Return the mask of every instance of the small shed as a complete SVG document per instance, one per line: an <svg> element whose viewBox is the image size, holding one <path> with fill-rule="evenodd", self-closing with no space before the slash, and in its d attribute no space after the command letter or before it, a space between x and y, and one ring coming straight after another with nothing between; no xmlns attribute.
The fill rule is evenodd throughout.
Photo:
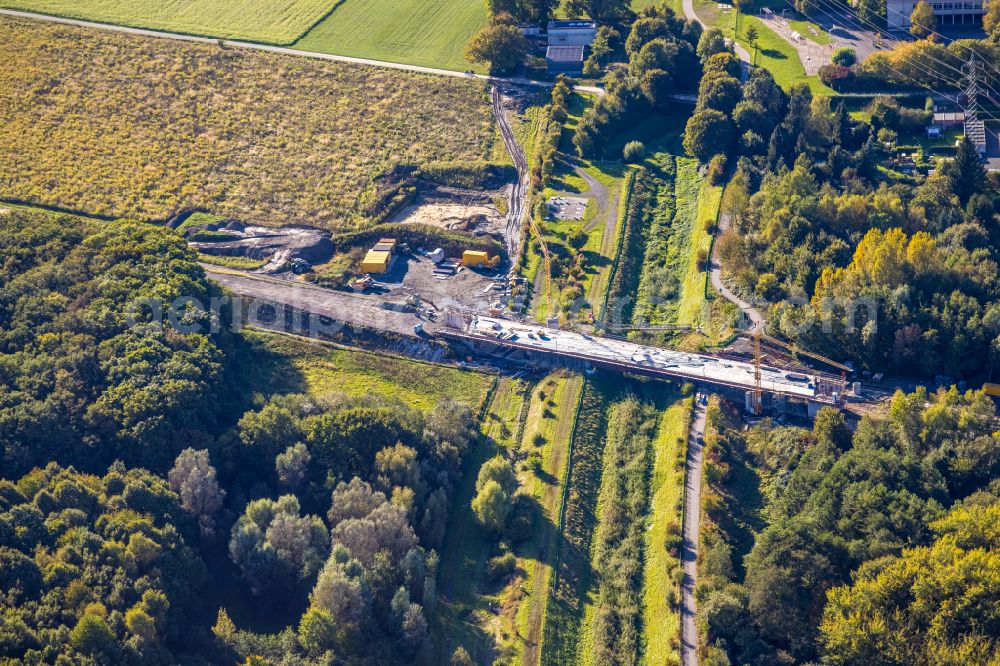
<svg viewBox="0 0 1000 666"><path fill-rule="evenodd" d="M468 267L488 265L489 260L489 256L487 252L483 251L466 250L463 252L462 263L463 265Z"/></svg>
<svg viewBox="0 0 1000 666"><path fill-rule="evenodd" d="M583 19L573 19L569 20L550 20L547 26L548 46L566 45L571 46L590 46L596 37L597 26L595 21Z"/></svg>
<svg viewBox="0 0 1000 666"><path fill-rule="evenodd" d="M956 112L937 112L933 114L932 124L943 128L947 128L962 125L965 121L965 114L961 111Z"/></svg>
<svg viewBox="0 0 1000 666"><path fill-rule="evenodd" d="M383 251L373 249L368 251L362 262L362 267L361 269L363 273L369 273L380 274L388 271L391 258L391 252Z"/></svg>
<svg viewBox="0 0 1000 666"><path fill-rule="evenodd" d="M547 70L549 74L557 74L580 75L583 71L583 64L584 46L550 46L547 47L546 56Z"/></svg>

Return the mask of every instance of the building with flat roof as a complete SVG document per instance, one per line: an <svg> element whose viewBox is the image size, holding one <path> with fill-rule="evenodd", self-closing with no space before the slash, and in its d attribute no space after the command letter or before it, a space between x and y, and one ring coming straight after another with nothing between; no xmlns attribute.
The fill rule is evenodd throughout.
<svg viewBox="0 0 1000 666"><path fill-rule="evenodd" d="M576 19L574 20L550 20L547 27L548 46L590 46L596 36L597 26L593 20Z"/></svg>
<svg viewBox="0 0 1000 666"><path fill-rule="evenodd" d="M579 75L583 73L584 50L585 47L581 45L571 46L551 46L547 46L546 57L547 70L549 74L555 74Z"/></svg>
<svg viewBox="0 0 1000 666"><path fill-rule="evenodd" d="M981 25L984 12L984 0L961 0L949 1L931 0L930 4L938 24L945 27L954 25L967 26ZM886 0L887 20L887 26L890 31L897 30L909 30L911 23L910 18L918 0Z"/></svg>

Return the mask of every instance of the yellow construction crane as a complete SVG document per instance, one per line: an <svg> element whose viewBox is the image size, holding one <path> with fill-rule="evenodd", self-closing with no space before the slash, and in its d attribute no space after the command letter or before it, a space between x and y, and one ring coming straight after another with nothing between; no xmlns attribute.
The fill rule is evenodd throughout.
<svg viewBox="0 0 1000 666"><path fill-rule="evenodd" d="M780 347L792 355L800 355L808 357L821 362L838 369L845 373L852 370L850 367L818 354L803 349L793 342L787 343L765 334L761 332L763 325L757 328L757 333L765 342Z"/></svg>

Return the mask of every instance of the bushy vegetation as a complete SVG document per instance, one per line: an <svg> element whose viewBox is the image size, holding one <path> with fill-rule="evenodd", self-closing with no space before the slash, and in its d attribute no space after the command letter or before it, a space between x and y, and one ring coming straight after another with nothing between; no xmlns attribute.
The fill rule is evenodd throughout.
<svg viewBox="0 0 1000 666"><path fill-rule="evenodd" d="M200 326L200 332L182 333L155 320L154 305L142 305L143 299L153 299L167 306L176 298L191 297L207 306L218 293L178 237L159 228L133 223L119 223L102 228L90 227L79 219L15 209L0 216L0 244L5 261L0 269L0 433L4 472L15 476L54 460L86 470L105 469L114 459L163 470L184 447L217 431L219 420L236 409L243 393L228 386L226 363L234 348L224 315L218 333L211 333L211 314L190 309L186 323Z"/></svg>
<svg viewBox="0 0 1000 666"><path fill-rule="evenodd" d="M834 67L842 67L842 72L828 67L820 72L821 77L828 77L836 72L839 80L838 89L871 89L882 90L895 87L907 88L924 87L936 90L957 90L963 77L960 73L974 51L979 58L994 63L1000 62L1000 48L995 41L961 39L945 44L926 39L920 39L915 41L903 41L896 44L890 49L876 52L856 64L852 62L836 61ZM926 30L926 16L920 26Z"/></svg>
<svg viewBox="0 0 1000 666"><path fill-rule="evenodd" d="M159 40L3 17L4 38L0 51L0 147L0 186L6 198L108 216L166 219L189 207L261 224L308 223L338 229L364 223L367 208L374 217L383 212L375 203L391 197L399 183L377 177L398 164L420 164L436 160L478 160L487 155L493 140L493 125L482 86L476 83L201 44Z"/></svg>
<svg viewBox="0 0 1000 666"><path fill-rule="evenodd" d="M722 527L721 536L702 559L703 580L699 590L699 622L720 663L798 663L822 658L833 663L940 663L939 659L958 664L984 663L997 656L994 607L1000 599L990 517L996 511L997 421L993 404L983 393L950 391L894 395L886 419L863 419L853 437L838 412L821 411L811 431L775 429L767 425L744 436L729 429L711 444L706 477L725 491L742 456L748 456L763 491L762 527L739 575L734 557L744 547L724 496L717 495L705 511ZM964 609L944 618L936 610L947 607ZM952 581L946 586L930 582L944 578ZM733 502L753 499L743 494Z"/></svg>
<svg viewBox="0 0 1000 666"><path fill-rule="evenodd" d="M657 411L654 405L642 402L636 396L628 396L613 407L608 419L602 480L601 512L593 558L597 587L590 650L596 663L639 663L643 640L643 563L651 461L651 443L657 421Z"/></svg>
<svg viewBox="0 0 1000 666"><path fill-rule="evenodd" d="M677 18L672 9L664 5L645 9L632 25L631 31L625 43L625 50L629 57L629 68L612 71L606 78L606 95L599 98L585 113L578 124L573 139L578 154L583 157L602 156L617 160L618 155L604 155L601 148L607 138L654 109L667 109L671 103L670 96L679 91L696 90L701 72L701 67L695 51L702 33L700 24Z"/></svg>
<svg viewBox="0 0 1000 666"><path fill-rule="evenodd" d="M2 656L20 663L177 663L194 654L213 655L212 639L204 627L193 630L188 621L206 579L204 563L187 542L198 540L177 498L162 479L141 469L128 470L118 462L103 477L81 473L52 463L15 481L0 480L0 563Z"/></svg>
<svg viewBox="0 0 1000 666"><path fill-rule="evenodd" d="M401 663L425 655L436 599L437 555L476 420L469 404L425 397L418 410L368 390L355 397L333 392L266 394L285 384L311 388L287 357L233 331L223 316L218 332L211 332L207 314L191 308L182 323L206 325L202 334L149 323L152 312L128 308L135 298L190 296L206 303L217 294L178 235L148 224L112 221L98 228L76 218L15 209L0 215L5 259L0 285L3 380L0 393L4 475L32 469L16 483L0 480L0 558L3 562L4 657L42 663L216 663L261 657L269 661ZM286 628L278 634L237 627L229 613L255 628L262 607Z"/></svg>

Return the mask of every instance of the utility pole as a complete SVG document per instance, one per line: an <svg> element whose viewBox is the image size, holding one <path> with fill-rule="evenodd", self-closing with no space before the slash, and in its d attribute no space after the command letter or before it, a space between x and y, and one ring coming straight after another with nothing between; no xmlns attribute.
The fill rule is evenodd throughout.
<svg viewBox="0 0 1000 666"><path fill-rule="evenodd" d="M962 90L966 98L964 125L964 132L980 154L984 154L986 147L985 123L978 118L979 110L979 96L981 92L979 85L982 63L978 60L975 51L970 56L969 62L963 68L965 74Z"/></svg>
<svg viewBox="0 0 1000 666"><path fill-rule="evenodd" d="M762 413L762 394L761 349L761 329L763 326L763 322L755 329L754 336L754 378L755 386L752 403L754 414L758 416Z"/></svg>

